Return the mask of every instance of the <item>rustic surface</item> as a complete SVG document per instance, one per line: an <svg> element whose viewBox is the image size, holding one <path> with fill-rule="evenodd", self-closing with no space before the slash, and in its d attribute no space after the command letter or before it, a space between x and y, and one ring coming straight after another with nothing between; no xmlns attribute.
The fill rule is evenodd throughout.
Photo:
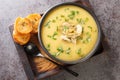
<svg viewBox="0 0 120 80"><path fill-rule="evenodd" d="M64 71L59 74L46 79L44 80L120 80L120 56L120 0L90 0L91 3L94 8L93 8L101 24L104 35L105 33L107 43L104 43L105 51L105 52L90 59L85 62L79 64L72 67L71 68L79 73L81 75L77 78L76 78ZM67 1L74 1L72 0L11 0L0 0L0 36L1 34L0 41L0 80L27 80L27 77L23 69L23 67L21 63L16 49L13 42L8 28L10 24L11 24L14 22L15 18L19 16L24 17L29 14L32 13L36 12L38 13L42 13L47 9L52 6L59 3Z"/></svg>

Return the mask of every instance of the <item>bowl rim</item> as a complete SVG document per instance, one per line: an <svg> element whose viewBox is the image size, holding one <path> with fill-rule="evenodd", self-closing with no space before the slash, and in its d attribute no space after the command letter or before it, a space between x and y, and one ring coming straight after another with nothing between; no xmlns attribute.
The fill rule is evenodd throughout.
<svg viewBox="0 0 120 80"><path fill-rule="evenodd" d="M39 43L43 50L48 56L54 60L63 64L74 64L85 61L91 57L97 50L100 44L102 36L101 33L101 27L97 18L94 12L89 8L83 5L75 3L69 2L64 2L66 3L61 3L54 6L48 9L43 15L39 24L38 29L38 37ZM94 47L84 58L73 61L64 61L57 58L51 55L45 47L42 41L41 29L42 27L41 28L43 21L44 23L45 18L50 12L56 8L61 6L65 6L66 5L71 5L79 7L85 10L92 16L95 21L97 25L98 31L98 38L96 44L95 43Z"/></svg>

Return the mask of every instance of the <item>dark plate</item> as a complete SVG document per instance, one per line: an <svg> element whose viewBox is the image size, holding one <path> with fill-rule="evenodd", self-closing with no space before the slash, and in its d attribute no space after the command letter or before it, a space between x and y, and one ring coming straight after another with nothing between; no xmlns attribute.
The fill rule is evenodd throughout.
<svg viewBox="0 0 120 80"><path fill-rule="evenodd" d="M14 43L19 55L20 59L22 63L26 74L28 78L28 80L36 80L48 77L56 74L57 72L58 74L61 70L58 68L56 68L52 70L40 73L39 71L39 74L36 70L35 72L32 66L33 65L34 65L29 58L28 54L27 56L23 49L23 47L15 43ZM91 6L89 2L89 0L78 0L80 1L76 1L76 3L81 4L91 9L92 9ZM11 34L12 36L13 29L13 25L10 25L9 28Z"/></svg>
<svg viewBox="0 0 120 80"><path fill-rule="evenodd" d="M88 7L81 4L69 2L67 2L65 3L59 4L49 9L49 10L45 12L40 22L39 28L38 31L38 36L39 42L42 48L47 55L54 60L63 64L75 64L81 62L82 62L88 59L95 54L95 53L98 49L101 43L102 37L101 27L97 18L94 12ZM58 8L64 6L68 6L69 5L76 6L81 8L87 11L94 19L97 25L98 33L98 38L96 43L94 47L89 53L89 54L85 56L85 57L75 61L64 61L57 58L50 54L49 52L45 47L42 40L42 34L41 36L42 32L41 34L42 30L42 27L41 27L43 24L47 16L48 15L53 11Z"/></svg>

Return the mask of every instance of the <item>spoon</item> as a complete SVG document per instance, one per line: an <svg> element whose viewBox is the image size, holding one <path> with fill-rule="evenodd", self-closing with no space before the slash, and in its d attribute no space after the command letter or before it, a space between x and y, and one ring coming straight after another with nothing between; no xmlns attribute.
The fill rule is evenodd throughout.
<svg viewBox="0 0 120 80"><path fill-rule="evenodd" d="M64 65L59 64L56 62L42 55L40 51L36 45L30 42L31 43L29 43L25 45L24 44L24 49L26 53L34 56L38 56L46 59L59 66L60 68L65 70L69 73L75 76L76 78L79 74L73 71L67 67L62 66Z"/></svg>

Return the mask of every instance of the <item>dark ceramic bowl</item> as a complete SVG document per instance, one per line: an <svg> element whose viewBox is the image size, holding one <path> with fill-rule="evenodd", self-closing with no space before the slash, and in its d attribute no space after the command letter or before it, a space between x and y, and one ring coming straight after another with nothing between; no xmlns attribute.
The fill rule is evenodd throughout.
<svg viewBox="0 0 120 80"><path fill-rule="evenodd" d="M48 56L54 60L59 62L63 64L75 64L81 62L82 62L88 59L96 52L99 47L101 40L101 30L100 25L98 21L96 16L92 10L87 7L84 6L76 3L66 2L68 3L57 4L59 5L54 6L47 11L46 11L45 15L44 13L40 22L38 33L38 36L39 42L42 48L47 54ZM92 52L88 53L88 56L87 54L84 58L74 61L64 61L57 58L56 58L49 53L45 47L41 38L42 37L41 33L42 27L41 27L46 17L51 11L60 6L64 6L65 5L72 5L77 6L81 8L82 8L88 12L89 12L96 22L98 30L98 38L96 43L94 47L91 51Z"/></svg>

